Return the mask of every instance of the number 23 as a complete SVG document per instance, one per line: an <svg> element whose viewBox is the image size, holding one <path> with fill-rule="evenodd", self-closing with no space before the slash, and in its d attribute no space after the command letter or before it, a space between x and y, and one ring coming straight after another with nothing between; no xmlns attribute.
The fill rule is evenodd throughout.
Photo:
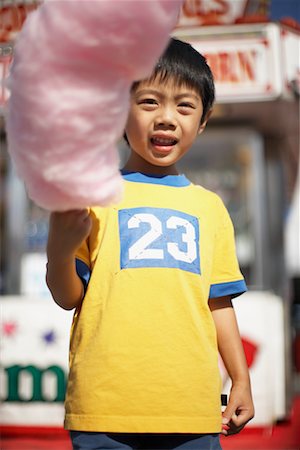
<svg viewBox="0 0 300 450"><path fill-rule="evenodd" d="M147 248L152 244L161 236L163 235L163 226L162 221L153 214L149 213L135 213L128 221L128 228L130 229L139 228L143 222L150 225L150 230L148 231L129 247L129 260L154 259L161 260L165 258L164 249L160 248ZM167 229L176 229L182 226L183 230L181 237L182 242L186 245L185 251L181 250L178 242L167 242L167 251L175 260L187 263L193 263L197 258L197 246L195 228L188 220L178 216L173 215L167 219L165 225Z"/></svg>

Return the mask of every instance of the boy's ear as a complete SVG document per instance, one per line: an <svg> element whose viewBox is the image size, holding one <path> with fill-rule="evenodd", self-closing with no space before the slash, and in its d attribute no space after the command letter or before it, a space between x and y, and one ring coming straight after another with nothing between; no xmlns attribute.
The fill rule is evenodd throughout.
<svg viewBox="0 0 300 450"><path fill-rule="evenodd" d="M198 131L198 135L200 135L204 130L210 117L211 117L213 110L214 109L210 109L208 112L204 121L202 124L200 124Z"/></svg>

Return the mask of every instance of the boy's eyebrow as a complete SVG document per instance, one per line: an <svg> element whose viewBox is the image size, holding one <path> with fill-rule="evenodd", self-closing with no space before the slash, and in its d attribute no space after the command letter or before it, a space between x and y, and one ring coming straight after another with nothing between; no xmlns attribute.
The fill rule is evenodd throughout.
<svg viewBox="0 0 300 450"><path fill-rule="evenodd" d="M148 88L150 89L145 89L137 90L136 93L137 94L139 95L150 94L162 96L162 95L159 90L152 89Z"/></svg>
<svg viewBox="0 0 300 450"><path fill-rule="evenodd" d="M179 100L182 98L191 97L198 101L201 100L199 96L193 93L187 92L185 93L183 93L176 96L175 98Z"/></svg>
<svg viewBox="0 0 300 450"><path fill-rule="evenodd" d="M138 95L142 95L149 94L156 95L161 97L165 96L159 91L154 89L149 88L151 89L142 89L138 91L137 92ZM189 92L185 92L175 96L175 99L178 100L183 99L181 98L191 97L195 99L197 101L201 100L200 96L199 96L196 94Z"/></svg>

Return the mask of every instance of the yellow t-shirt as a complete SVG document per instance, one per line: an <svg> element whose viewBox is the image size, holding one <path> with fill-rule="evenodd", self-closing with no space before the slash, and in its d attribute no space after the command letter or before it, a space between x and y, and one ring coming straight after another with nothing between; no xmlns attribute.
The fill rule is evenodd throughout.
<svg viewBox="0 0 300 450"><path fill-rule="evenodd" d="M124 174L125 188L123 201L113 208L92 208L93 228L87 242L79 249L77 257L92 272L81 308L75 313L72 331L70 353L70 371L66 399L65 428L73 430L108 432L179 433L212 433L221 431L220 379L215 327L208 304L209 296L238 295L247 290L236 259L232 223L222 202L217 195L191 183L183 176L152 177L138 173Z"/></svg>

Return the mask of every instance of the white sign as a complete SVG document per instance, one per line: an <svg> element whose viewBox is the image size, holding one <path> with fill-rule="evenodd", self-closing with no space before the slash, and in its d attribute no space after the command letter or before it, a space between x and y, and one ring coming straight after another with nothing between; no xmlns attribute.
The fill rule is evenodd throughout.
<svg viewBox="0 0 300 450"><path fill-rule="evenodd" d="M237 25L233 27L212 27L192 29L177 30L175 35L192 44L194 48L205 56L213 72L215 80L217 102L228 103L243 101L271 100L280 96L283 91L283 77L280 45L280 27L274 24L268 24L263 26L253 26Z"/></svg>
<svg viewBox="0 0 300 450"><path fill-rule="evenodd" d="M281 28L281 34L282 56L283 60L282 65L284 69L284 84L287 90L300 94L300 34L289 30L286 28Z"/></svg>
<svg viewBox="0 0 300 450"><path fill-rule="evenodd" d="M0 417L1 425L36 426L63 426L64 408L63 404L68 370L68 355L70 330L73 313L62 309L51 300L41 299L32 300L27 297L6 297L1 303L1 353L2 365L0 373L1 398L2 402Z"/></svg>
<svg viewBox="0 0 300 450"><path fill-rule="evenodd" d="M36 297L51 298L51 295L46 283L46 271L47 257L45 253L24 253L21 260L21 294L30 297Z"/></svg>
<svg viewBox="0 0 300 450"><path fill-rule="evenodd" d="M248 0L185 0L182 9L180 19L178 25L180 27L200 25L217 25L232 24L240 18L244 16Z"/></svg>
<svg viewBox="0 0 300 450"><path fill-rule="evenodd" d="M237 316L239 326L243 341L251 377L252 389L255 408L255 417L251 422L251 426L269 426L278 420L285 418L286 414L286 393L285 350L284 327L284 308L282 299L267 291L251 291L234 300L234 306Z"/></svg>

